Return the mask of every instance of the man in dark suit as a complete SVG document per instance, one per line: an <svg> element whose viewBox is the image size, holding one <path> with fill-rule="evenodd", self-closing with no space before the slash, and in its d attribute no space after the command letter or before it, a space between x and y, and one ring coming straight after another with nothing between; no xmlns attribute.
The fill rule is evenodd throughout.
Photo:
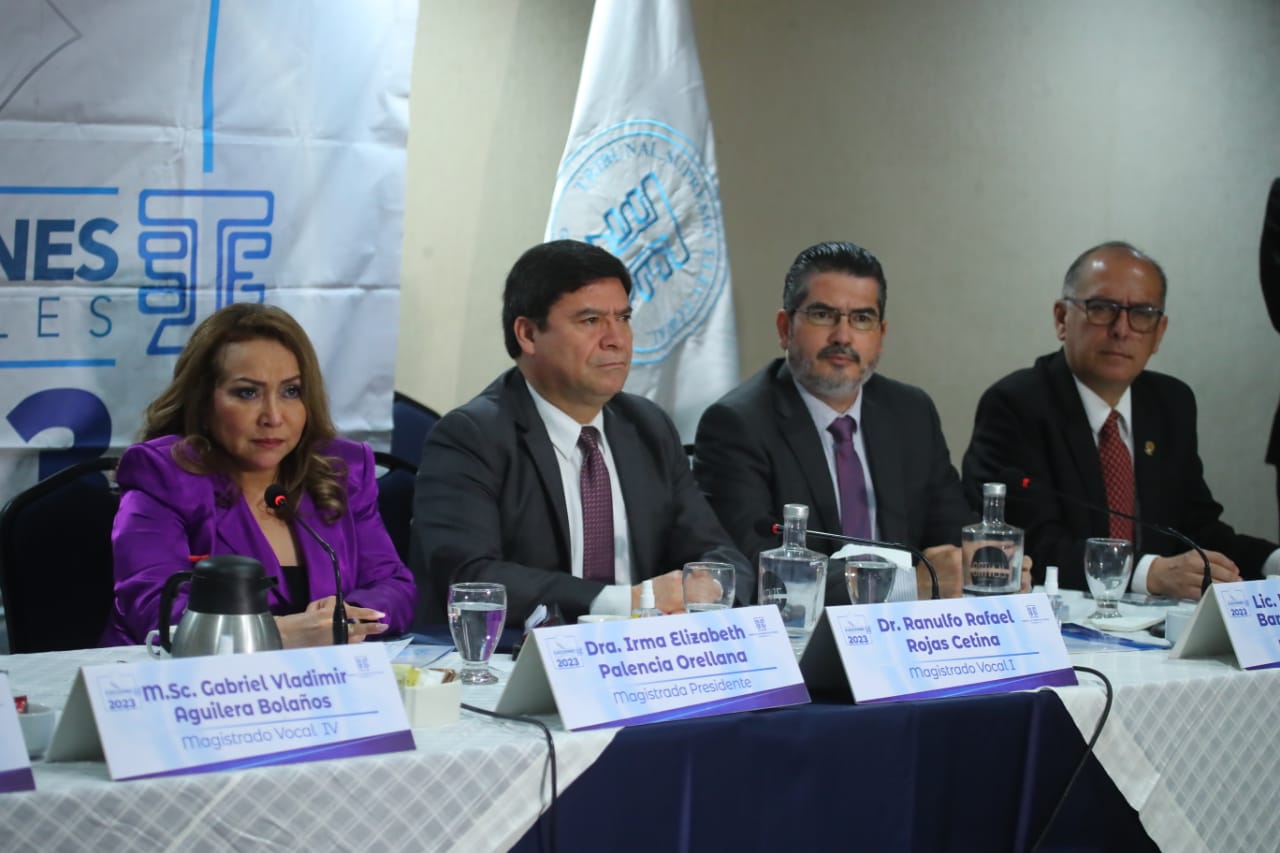
<svg viewBox="0 0 1280 853"><path fill-rule="evenodd" d="M1260 244L1260 278L1264 299L1273 327L1280 333L1280 177L1272 183L1267 204ZM1265 460L1277 468L1277 505L1280 512L1280 404L1274 417Z"/></svg>
<svg viewBox="0 0 1280 853"><path fill-rule="evenodd" d="M1167 281L1159 264L1127 243L1111 242L1088 249L1071 264L1053 314L1062 349L1008 376L988 389L979 402L971 444L963 460L964 484L973 502L982 484L1015 471L1032 479L1030 488L1009 497L1007 520L1026 529L1026 548L1038 565L1058 565L1063 586L1084 590L1083 548L1086 537L1109 536L1133 540L1138 558L1132 590L1182 598L1199 598L1204 562L1177 539L1055 496L1052 489L1086 502L1138 515L1143 521L1177 530L1207 550L1215 582L1261 577L1265 563L1280 568L1280 554L1273 543L1237 533L1220 519L1221 509L1205 483L1197 446L1195 397L1189 387L1172 377L1144 370L1149 357L1156 352L1169 322L1164 313Z"/></svg>
<svg viewBox="0 0 1280 853"><path fill-rule="evenodd" d="M886 279L876 256L850 242L826 242L806 249L796 259L786 277L776 327L785 354L712 405L702 416L696 435L694 473L715 511L736 544L752 559L780 542L766 531L769 520L779 520L786 502L810 506L809 528L897 542L924 550L939 572L944 594L959 595L961 586L960 528L976 520L966 503L942 433L938 414L928 395L920 389L874 374L888 326L885 321ZM827 604L850 603L844 577L835 571L828 575ZM925 572L916 571L918 589L904 590L906 598L928 597ZM808 546L831 554L840 544L812 538Z"/></svg>
<svg viewBox="0 0 1280 853"><path fill-rule="evenodd" d="M682 566L687 561L711 560L735 565L737 600L748 602L754 583L750 567L730 543L694 482L677 432L668 416L650 401L622 392L632 357L630 274L623 263L599 247L562 239L530 248L513 266L504 289L503 326L506 348L516 363L473 400L447 414L428 436L416 484L411 561L416 578L427 578L420 621L441 621L449 584L461 581L493 581L507 586L508 625L519 626L539 603L557 604L570 622L589 612L628 614L637 603L640 582L652 578L658 608L667 613L682 610Z"/></svg>

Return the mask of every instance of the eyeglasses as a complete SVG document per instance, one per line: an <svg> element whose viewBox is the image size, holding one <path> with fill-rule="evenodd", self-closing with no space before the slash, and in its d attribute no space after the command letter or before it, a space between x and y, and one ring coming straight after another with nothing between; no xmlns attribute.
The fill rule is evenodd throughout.
<svg viewBox="0 0 1280 853"><path fill-rule="evenodd" d="M1064 301L1080 306L1090 324L1098 326L1111 326L1122 311L1128 313L1128 324L1134 332L1144 333L1152 331L1156 327L1164 313L1162 309L1147 304L1125 305L1112 301L1101 299L1081 299L1070 297L1062 297Z"/></svg>
<svg viewBox="0 0 1280 853"><path fill-rule="evenodd" d="M875 310L865 309L854 309L847 312L843 312L831 307L819 304L800 309L796 313L803 314L811 325L822 327L830 327L838 325L842 318L847 317L850 325L855 331L870 331L878 329L880 324L879 314Z"/></svg>

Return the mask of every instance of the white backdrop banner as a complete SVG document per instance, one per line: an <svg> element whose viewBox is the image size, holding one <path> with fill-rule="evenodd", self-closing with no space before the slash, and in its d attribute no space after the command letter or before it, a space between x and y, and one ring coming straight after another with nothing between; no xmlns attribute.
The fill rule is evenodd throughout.
<svg viewBox="0 0 1280 853"><path fill-rule="evenodd" d="M195 324L220 306L245 301L278 304L299 319L317 347L338 428L354 438L384 438L390 426L398 313L410 69L418 3L413 0L202 2L159 0L5 0L0 37L0 500L64 465L134 441L145 406L167 383L175 359Z"/></svg>
<svg viewBox="0 0 1280 853"><path fill-rule="evenodd" d="M712 133L688 0L596 0L570 133L557 179L546 239L574 238L599 245L624 260L633 276L634 356L626 390L654 399L672 416L685 441L691 443L701 411L739 381L729 269Z"/></svg>

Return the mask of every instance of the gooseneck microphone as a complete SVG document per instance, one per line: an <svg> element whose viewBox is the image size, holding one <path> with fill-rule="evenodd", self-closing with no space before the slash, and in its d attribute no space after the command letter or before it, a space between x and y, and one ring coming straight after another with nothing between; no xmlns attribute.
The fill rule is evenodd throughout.
<svg viewBox="0 0 1280 853"><path fill-rule="evenodd" d="M907 552L924 564L930 576L931 586L931 600L938 600L940 596L938 577L934 566L922 552L909 546L897 543L859 538L809 529L805 532L807 536L820 538L863 546L889 548ZM763 519L755 524L756 532L763 535L778 536L784 531L781 525L770 519Z"/></svg>
<svg viewBox="0 0 1280 853"><path fill-rule="evenodd" d="M333 548L299 515L294 514L292 520L296 521L321 547L331 559L334 574L335 588L335 603L333 615L333 640L335 645L345 645L348 640L348 625L344 599L342 591L342 581L338 558ZM278 513L289 505L287 491L279 483L273 483L266 489L265 498L268 508Z"/></svg>
<svg viewBox="0 0 1280 853"><path fill-rule="evenodd" d="M1206 592L1212 582L1211 565L1206 553L1198 544L1182 533L1172 528L1145 520L1135 515L1112 509L1110 507L1085 500L1069 493L1047 485L1014 468L1006 468L1001 471L998 480L1008 485L1010 496L1017 494L1021 495L1036 490L1044 492L1087 509L1130 520L1146 528L1179 540L1197 553L1203 561L1203 576L1201 592Z"/></svg>

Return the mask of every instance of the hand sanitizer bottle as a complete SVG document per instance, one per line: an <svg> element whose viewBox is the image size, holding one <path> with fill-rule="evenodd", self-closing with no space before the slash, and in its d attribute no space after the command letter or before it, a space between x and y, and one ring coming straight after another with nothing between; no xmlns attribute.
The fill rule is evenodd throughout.
<svg viewBox="0 0 1280 853"><path fill-rule="evenodd" d="M639 606L631 613L631 618L642 618L662 615L661 611L656 607L655 600L655 596L651 579L647 579L642 582L640 596Z"/></svg>
<svg viewBox="0 0 1280 853"><path fill-rule="evenodd" d="M1059 591L1059 570L1057 566L1047 566L1045 577L1045 591L1057 621L1060 626L1070 618L1070 610Z"/></svg>

